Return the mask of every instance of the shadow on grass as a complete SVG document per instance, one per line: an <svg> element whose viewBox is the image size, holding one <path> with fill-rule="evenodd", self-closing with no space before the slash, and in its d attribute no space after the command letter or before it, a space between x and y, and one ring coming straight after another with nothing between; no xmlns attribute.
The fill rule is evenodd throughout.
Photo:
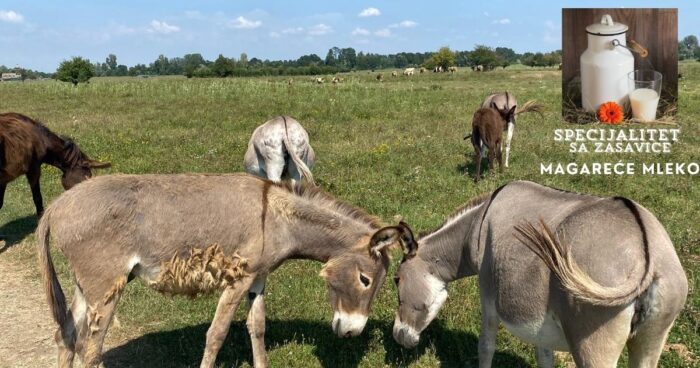
<svg viewBox="0 0 700 368"><path fill-rule="evenodd" d="M478 355L478 336L463 330L447 329L441 320L436 320L422 333L419 345L413 349L404 349L394 341L389 327L384 338L386 351L385 364L393 366L408 366L417 360L429 350L433 350L442 367L475 367L479 366ZM532 367L527 361L514 354L497 350L494 355L491 366L517 368Z"/></svg>
<svg viewBox="0 0 700 368"><path fill-rule="evenodd" d="M19 243L27 237L31 233L35 231L37 224L37 219L35 215L30 215L15 219L5 224L0 227L0 239L5 242L4 246L0 248L0 254L1 254L13 246Z"/></svg>
<svg viewBox="0 0 700 368"><path fill-rule="evenodd" d="M457 165L457 170L460 174L469 176L473 180L476 174L476 165L474 164L473 155L471 154L465 154L465 161ZM483 178L488 175L489 171L488 163L488 159L482 157L481 168L481 177ZM498 173L498 164L496 160L494 160L494 166L495 168L494 172Z"/></svg>
<svg viewBox="0 0 700 368"><path fill-rule="evenodd" d="M373 336L379 331L386 354L383 363L394 366L406 366L417 360L430 348L434 350L443 367L478 365L478 336L459 330L445 330L439 321L434 322L425 333L419 346L414 349L403 349L393 340L390 322L370 320L360 338L340 339L333 334L329 324L295 319L296 320L268 320L266 324L265 349L269 352L282 345L292 344L312 346L312 351L323 367L357 367L365 356ZM208 323L174 330L150 333L135 339L104 353L103 361L105 368L138 367L195 367L199 365L203 352ZM217 366L235 367L245 364L252 366L252 353L250 341L244 321L237 321L232 324L227 339L217 357ZM497 352L494 357L494 366L521 367L529 367L528 363L519 357L508 353ZM287 365L272 358L271 366ZM303 361L288 365L303 366ZM289 361L298 359L293 356L289 356Z"/></svg>

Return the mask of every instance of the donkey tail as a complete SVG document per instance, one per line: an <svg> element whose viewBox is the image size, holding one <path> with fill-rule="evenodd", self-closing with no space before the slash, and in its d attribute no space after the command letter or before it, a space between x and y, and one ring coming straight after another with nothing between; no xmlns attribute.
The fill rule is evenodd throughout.
<svg viewBox="0 0 700 368"><path fill-rule="evenodd" d="M51 213L51 208L44 213L41 219L36 230L37 244L37 251L40 269L43 277L43 283L47 298L54 320L59 326L63 326L66 319L66 309L65 296L59 283L53 263L49 248L49 238L50 234L49 221Z"/></svg>
<svg viewBox="0 0 700 368"><path fill-rule="evenodd" d="M303 178L304 178L310 183L315 185L312 173L306 164L299 157L297 153L294 145L290 142L288 133L287 124L287 120L285 116L282 116L284 122L285 128L285 135L283 139L284 145L292 160L295 164L299 170Z"/></svg>
<svg viewBox="0 0 700 368"><path fill-rule="evenodd" d="M645 266L644 275L641 280L632 280L614 287L609 287L601 285L584 272L572 257L569 248L559 242L556 236L541 219L539 229L529 222L516 226L516 237L540 258L557 277L565 290L580 301L599 306L619 306L629 304L643 292L647 289L653 280L648 249L645 240Z"/></svg>
<svg viewBox="0 0 700 368"><path fill-rule="evenodd" d="M542 104L538 103L534 100L530 100L525 103L521 106L516 109L515 114L516 115L518 115L522 113L532 112L536 112L537 113L542 117L543 117L543 112L545 108L546 107Z"/></svg>

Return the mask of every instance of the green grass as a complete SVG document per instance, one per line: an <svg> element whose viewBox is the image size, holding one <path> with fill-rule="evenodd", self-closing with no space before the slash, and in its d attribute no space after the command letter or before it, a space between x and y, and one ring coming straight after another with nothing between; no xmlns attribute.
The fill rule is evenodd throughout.
<svg viewBox="0 0 700 368"><path fill-rule="evenodd" d="M550 69L499 70L486 73L460 72L454 75L428 73L410 78L385 76L383 84L374 80L376 73L349 73L342 85L315 85L310 77L295 77L291 87L284 78L186 80L181 78L99 79L76 88L56 82L0 84L0 111L17 111L39 119L55 131L72 136L91 157L114 163L112 168L100 173L242 172L242 157L253 128L275 115L286 114L295 117L308 129L318 160L313 173L319 184L333 195L360 206L390 222L399 214L417 231L431 230L464 201L513 180L526 179L573 191L630 197L650 209L665 225L683 261L691 286L689 300L671 333L669 342L686 344L696 355L700 350L700 295L695 291L700 280L700 235L697 223L700 194L697 176L540 176L539 162L583 162L624 160L690 162L700 158L700 63L680 65L684 78L680 82L679 121L683 136L670 155L571 155L564 144L553 142L553 128L568 127L560 117L561 95L560 72ZM423 334L418 349L404 350L392 340L391 329L396 303L395 288L391 281L384 285L362 336L352 339L335 338L329 324L331 313L323 280L317 276L321 263L288 262L270 276L267 288L267 348L272 367L476 366L479 325L479 308L476 278L461 280L450 285L450 296L438 318ZM216 297L205 297L195 300L164 297L138 283L129 284L117 312L123 328L111 330L112 340L131 339L126 344L106 353L106 366L197 366L203 350L205 333L215 309ZM501 174L489 172L477 186L472 182L471 147L461 139L470 128L471 115L488 93L509 89L522 102L534 98L547 106L544 120L535 114L519 117L510 167ZM34 269L33 204L25 179L10 184L0 216L0 233L8 235L17 248L0 256L15 257ZM218 361L227 366L251 365L252 356L241 309ZM533 348L501 330L494 367L535 366ZM46 167L41 181L47 203L61 193L58 170ZM664 353L661 366L676 367L688 365L674 353ZM63 288L70 291L70 279L65 262L58 256Z"/></svg>

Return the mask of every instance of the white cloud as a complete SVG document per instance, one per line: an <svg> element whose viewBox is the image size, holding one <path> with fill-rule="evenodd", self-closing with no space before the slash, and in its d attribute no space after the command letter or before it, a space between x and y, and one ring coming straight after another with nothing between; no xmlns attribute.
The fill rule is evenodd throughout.
<svg viewBox="0 0 700 368"><path fill-rule="evenodd" d="M332 32L332 27L329 26L322 23L316 25L309 28L308 30L308 34L312 36L318 36L325 35Z"/></svg>
<svg viewBox="0 0 700 368"><path fill-rule="evenodd" d="M379 9L373 7L369 7L361 11L358 15L360 17L366 17L377 16L381 15L381 13Z"/></svg>
<svg viewBox="0 0 700 368"><path fill-rule="evenodd" d="M229 23L229 26L233 28L240 29L254 29L259 27L262 25L262 21L258 20L254 20L248 19L242 16L239 16L239 17Z"/></svg>
<svg viewBox="0 0 700 368"><path fill-rule="evenodd" d="M13 23L22 23L24 20L24 16L16 12L11 10L9 11L0 10L0 21L8 22Z"/></svg>
<svg viewBox="0 0 700 368"><path fill-rule="evenodd" d="M359 28L354 28L356 29L352 31L352 35L357 36L366 36L370 34L370 31L366 29L357 27Z"/></svg>
<svg viewBox="0 0 700 368"><path fill-rule="evenodd" d="M272 38L279 38L280 36L281 35L277 32L272 31L272 32L269 33L269 36Z"/></svg>
<svg viewBox="0 0 700 368"><path fill-rule="evenodd" d="M282 30L281 33L284 34L298 34L303 32L305 28L301 27L297 27L295 28L287 28Z"/></svg>
<svg viewBox="0 0 700 368"><path fill-rule="evenodd" d="M378 30L373 33L377 36L382 37L389 37L391 36L391 32L388 28L384 28L379 30Z"/></svg>
<svg viewBox="0 0 700 368"><path fill-rule="evenodd" d="M180 31L180 27L173 25L168 24L164 21L153 20L150 24L151 27L147 31L152 32L164 34L168 34Z"/></svg>
<svg viewBox="0 0 700 368"><path fill-rule="evenodd" d="M510 24L511 22L509 18L503 18L501 19L495 20L491 23L495 24L499 24L503 25Z"/></svg>
<svg viewBox="0 0 700 368"><path fill-rule="evenodd" d="M415 21L407 20L402 21L402 22L389 25L389 28L412 28L418 25Z"/></svg>

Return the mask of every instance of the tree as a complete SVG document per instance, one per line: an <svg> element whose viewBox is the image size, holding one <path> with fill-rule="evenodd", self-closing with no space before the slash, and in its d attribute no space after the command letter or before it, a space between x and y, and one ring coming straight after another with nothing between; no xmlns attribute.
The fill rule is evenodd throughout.
<svg viewBox="0 0 700 368"><path fill-rule="evenodd" d="M341 50L337 47L332 47L334 48L329 49L325 59L325 64L329 66L336 66L338 63L341 54Z"/></svg>
<svg viewBox="0 0 700 368"><path fill-rule="evenodd" d="M232 75L234 71L235 67L233 60L227 58L220 54L213 64L211 70L214 75L221 77L228 77Z"/></svg>
<svg viewBox="0 0 700 368"><path fill-rule="evenodd" d="M240 55L238 63L239 66L245 68L248 66L248 57L246 53L244 52L240 54Z"/></svg>
<svg viewBox="0 0 700 368"><path fill-rule="evenodd" d="M455 66L456 54L450 50L449 47L441 47L438 51L429 58L424 64L424 66L431 69L437 66L441 66L445 70L451 66Z"/></svg>
<svg viewBox="0 0 700 368"><path fill-rule="evenodd" d="M351 47L341 49L338 57L338 61L339 65L347 69L352 69L356 67L357 62L357 58L355 49Z"/></svg>
<svg viewBox="0 0 700 368"><path fill-rule="evenodd" d="M151 68L156 74L161 75L165 75L169 74L170 70L170 62L167 57L161 54L158 57L151 65Z"/></svg>
<svg viewBox="0 0 700 368"><path fill-rule="evenodd" d="M194 54L187 54L183 56L184 62L184 68L183 68L185 76L189 78L193 76L196 69L203 65L206 65L206 61L199 52Z"/></svg>
<svg viewBox="0 0 700 368"><path fill-rule="evenodd" d="M61 81L70 82L75 86L79 83L83 83L88 82L90 78L94 76L94 68L90 61L81 57L74 57L70 60L65 60L61 62L56 72L55 78Z"/></svg>
<svg viewBox="0 0 700 368"><path fill-rule="evenodd" d="M114 54L109 54L107 58L105 59L105 63L109 70L109 75L115 75L118 67L117 60L117 56Z"/></svg>
<svg viewBox="0 0 700 368"><path fill-rule="evenodd" d="M690 35L685 37L682 41L683 45L684 43L688 49L693 51L699 47L698 40L697 36L692 35Z"/></svg>
<svg viewBox="0 0 700 368"><path fill-rule="evenodd" d="M488 69L495 67L498 63L498 57L496 53L489 47L482 45L477 45L473 51L469 55L469 64L472 66L481 65Z"/></svg>

